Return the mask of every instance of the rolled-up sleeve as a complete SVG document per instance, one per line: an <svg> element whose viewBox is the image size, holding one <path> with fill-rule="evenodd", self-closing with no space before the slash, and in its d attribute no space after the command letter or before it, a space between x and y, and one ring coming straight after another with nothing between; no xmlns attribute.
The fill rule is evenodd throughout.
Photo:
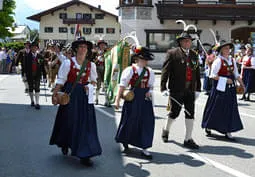
<svg viewBox="0 0 255 177"><path fill-rule="evenodd" d="M64 60L64 61L61 65L58 72L58 75L56 83L62 85L64 85L67 80L68 74L70 70L70 66L71 62L70 60Z"/></svg>
<svg viewBox="0 0 255 177"><path fill-rule="evenodd" d="M218 73L221 67L221 60L222 59L218 58L213 62L210 75L210 78L213 78L218 76Z"/></svg>
<svg viewBox="0 0 255 177"><path fill-rule="evenodd" d="M122 86L127 87L129 83L131 78L132 78L133 72L132 67L126 67L128 68L124 69L121 75L121 79L120 80L119 86Z"/></svg>
<svg viewBox="0 0 255 177"><path fill-rule="evenodd" d="M150 87L150 92L154 91L153 90L155 79L155 74L151 68L149 68L150 75L148 83L149 89Z"/></svg>
<svg viewBox="0 0 255 177"><path fill-rule="evenodd" d="M90 77L90 81L96 82L97 80L98 74L97 76L96 66L94 62L91 62L91 68Z"/></svg>
<svg viewBox="0 0 255 177"><path fill-rule="evenodd" d="M252 69L255 69L255 58L253 56L251 59L251 65Z"/></svg>

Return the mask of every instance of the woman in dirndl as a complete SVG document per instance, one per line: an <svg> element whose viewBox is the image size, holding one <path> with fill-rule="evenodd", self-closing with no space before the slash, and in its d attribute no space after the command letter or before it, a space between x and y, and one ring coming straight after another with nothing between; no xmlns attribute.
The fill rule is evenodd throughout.
<svg viewBox="0 0 255 177"><path fill-rule="evenodd" d="M96 117L92 96L89 89L93 89L93 85L95 85L97 77L96 68L95 64L89 60L91 54L92 42L86 41L84 37L82 37L72 43L72 48L76 55L70 59L67 59L62 63L58 73L58 77L52 98L53 104L57 104L58 91L63 91L69 93L70 97L69 103L65 105L59 105L53 130L50 140L50 145L56 145L61 148L63 154L67 156L69 148L71 151L71 155L79 158L81 163L86 166L92 166L93 164L90 158L101 154L102 150L98 139ZM80 76L79 80L75 79Z"/></svg>
<svg viewBox="0 0 255 177"><path fill-rule="evenodd" d="M245 91L242 98L240 100L250 101L250 94L255 92L255 58L253 55L253 47L252 49L251 45L246 45L246 55L243 59L242 61L242 65L241 76L245 86Z"/></svg>
<svg viewBox="0 0 255 177"><path fill-rule="evenodd" d="M219 132L225 135L228 140L236 140L231 134L231 132L235 132L243 129L243 126L240 117L238 109L236 91L236 79L242 87L245 87L238 73L238 69L237 68L236 63L233 58L230 57L230 50L234 47L232 43L225 42L217 48L219 54L213 63L211 71L210 76L213 80L212 89L207 101L204 111L203 115L202 128L206 128L205 129L207 136L211 136L211 129Z"/></svg>
<svg viewBox="0 0 255 177"><path fill-rule="evenodd" d="M151 100L154 81L155 79L154 73L151 68L147 67L148 61L154 59L154 56L150 52L148 48L137 46L135 52L132 56L135 61L136 57L137 63L132 65L128 67L122 72L118 93L116 99L115 105L117 110L119 108L120 100L126 87L130 86L130 89L134 91L134 97L132 101L124 101L124 106L123 104L121 119L117 132L115 139L117 143L122 143L124 147L124 152L129 152L129 145L131 145L142 149L141 154L144 158L151 159L152 157L151 153L146 150L151 147L152 147L155 119L153 108L152 100Z"/></svg>

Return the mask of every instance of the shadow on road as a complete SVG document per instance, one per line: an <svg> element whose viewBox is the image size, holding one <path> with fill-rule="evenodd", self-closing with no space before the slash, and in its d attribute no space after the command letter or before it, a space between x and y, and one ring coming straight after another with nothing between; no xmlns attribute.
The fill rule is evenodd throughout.
<svg viewBox="0 0 255 177"><path fill-rule="evenodd" d="M141 162L138 164L147 164L151 163L159 165L160 164L173 164L180 163L193 167L198 167L204 165L205 165L205 163L195 159L193 157L183 154L178 155L162 153L158 152L151 152L153 159L146 162ZM130 149L127 153L123 153L123 155L129 157L134 158L147 160L145 158L141 156L141 151L135 148L130 148Z"/></svg>

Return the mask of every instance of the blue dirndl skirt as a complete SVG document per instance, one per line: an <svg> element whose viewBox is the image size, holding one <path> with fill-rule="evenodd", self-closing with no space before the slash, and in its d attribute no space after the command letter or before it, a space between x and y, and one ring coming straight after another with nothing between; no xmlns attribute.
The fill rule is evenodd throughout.
<svg viewBox="0 0 255 177"><path fill-rule="evenodd" d="M207 128L212 129L224 134L226 133L235 132L243 129L243 126L240 117L238 109L236 93L236 88L235 84L231 85L226 84L226 88L225 92L221 92L216 89L218 81L213 80L213 84L211 92L209 96L204 110L202 124L202 128ZM233 79L233 75L231 78Z"/></svg>
<svg viewBox="0 0 255 177"><path fill-rule="evenodd" d="M120 124L119 125L115 139L117 141L115 142L129 144L137 147L145 149L151 147L152 147L153 137L154 131L155 119L152 102L151 100L145 100L145 95L149 90L149 88L135 88L134 90L135 96L133 100L129 102L125 101L123 106Z"/></svg>
<svg viewBox="0 0 255 177"><path fill-rule="evenodd" d="M245 87L245 92L248 93L254 93L255 91L255 70L253 69L243 69L243 80Z"/></svg>
<svg viewBox="0 0 255 177"><path fill-rule="evenodd" d="M88 104L88 97L84 89L84 85L79 84L77 83L71 94L69 104L65 105L61 105L59 106L52 134L50 140L50 145L56 145L59 147L67 147L71 149L71 155L81 158L87 158L99 155L103 152L102 151L99 141L97 130L96 116L94 106L93 104ZM71 92L72 84L70 83L66 83L64 88L67 92Z"/></svg>

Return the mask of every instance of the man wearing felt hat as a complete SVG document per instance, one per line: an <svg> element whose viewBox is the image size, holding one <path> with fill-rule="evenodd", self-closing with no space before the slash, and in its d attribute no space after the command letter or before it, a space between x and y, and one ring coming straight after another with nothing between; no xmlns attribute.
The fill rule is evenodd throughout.
<svg viewBox="0 0 255 177"><path fill-rule="evenodd" d="M198 149L199 147L192 138L192 133L194 120L195 100L195 91L201 91L200 72L198 56L196 52L191 49L192 41L193 39L187 31L184 31L177 39L178 47L167 51L166 59L163 65L161 77L161 92L168 96L168 88L170 93L169 99L170 111L168 115L167 124L163 129L162 136L163 141L167 143L170 127L171 125L177 117L178 117L182 107L184 104L185 112L185 118L186 134L184 142L184 146L191 149Z"/></svg>
<svg viewBox="0 0 255 177"><path fill-rule="evenodd" d="M97 50L95 59L95 63L97 67L97 72L98 76L97 80L96 97L95 104L98 104L98 100L100 89L102 85L104 82L104 77L105 65L104 61L105 61L104 55L107 49L107 42L101 39L97 43L98 50ZM107 97L105 93L105 100L106 100L104 104L106 106L110 106Z"/></svg>
<svg viewBox="0 0 255 177"><path fill-rule="evenodd" d="M24 70L25 60L30 51L30 47L31 43L30 40L26 40L24 43L24 47L26 48L20 50L17 55L17 57L15 63L16 67L18 67L20 63L21 69L21 76L25 86L25 93L28 93L28 87L27 78L25 77Z"/></svg>
<svg viewBox="0 0 255 177"><path fill-rule="evenodd" d="M128 152L129 144L137 147L142 149L141 155L146 158L151 159L152 155L146 150L152 146L155 120L151 96L152 98L153 87L155 78L154 73L151 68L147 66L148 61L155 59L153 55L148 48L144 47L139 47L137 46L134 53L132 57L137 59L137 63L132 65L128 67L122 72L119 86L119 90L115 101L115 105L118 110L121 96L125 98L123 93L125 88L128 87L133 91L134 95L132 100L125 99L124 104L122 110L122 114L121 119L117 133L115 139L117 143L122 143L124 147L126 152Z"/></svg>
<svg viewBox="0 0 255 177"><path fill-rule="evenodd" d="M31 106L34 107L36 108L34 109L40 109L39 99L40 93L40 83L41 77L43 74L44 82L46 82L46 73L44 67L44 59L42 55L38 53L39 46L37 42L32 42L31 45L31 49L29 53L26 58L25 63L25 70L24 72L28 82L29 88L29 94L31 101ZM34 97L35 95L35 99L34 101Z"/></svg>

